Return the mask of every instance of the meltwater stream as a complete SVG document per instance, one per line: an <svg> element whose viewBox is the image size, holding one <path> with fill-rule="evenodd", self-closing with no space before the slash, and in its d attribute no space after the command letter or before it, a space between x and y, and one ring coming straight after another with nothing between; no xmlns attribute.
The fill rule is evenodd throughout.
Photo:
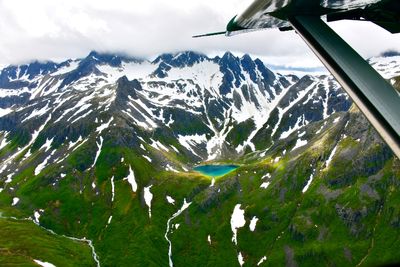
<svg viewBox="0 0 400 267"><path fill-rule="evenodd" d="M169 266L172 267L173 267L172 254L172 243L168 236L168 234L169 234L172 220L173 220L177 217L185 210L191 205L191 202L187 202L185 198L182 207L168 219L167 224L167 228L164 236L167 241L169 245L168 253L169 261Z"/></svg>

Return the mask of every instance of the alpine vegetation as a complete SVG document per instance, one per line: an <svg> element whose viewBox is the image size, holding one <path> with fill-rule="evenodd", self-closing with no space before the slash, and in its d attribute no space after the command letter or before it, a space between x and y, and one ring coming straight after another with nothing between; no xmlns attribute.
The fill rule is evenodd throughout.
<svg viewBox="0 0 400 267"><path fill-rule="evenodd" d="M338 266L370 266L399 260L400 194L400 163L333 78L328 75L285 75L269 70L263 62L248 55L238 57L229 52L212 58L200 53L187 51L173 54L162 54L153 61L115 54L92 52L85 58L68 60L62 63L40 62L6 67L0 71L0 238L4 253L0 252L0 265L85 266L289 266L333 265ZM388 55L370 59L370 63L395 87L400 88L400 56ZM201 173L194 169L206 165L218 165L222 172Z"/></svg>

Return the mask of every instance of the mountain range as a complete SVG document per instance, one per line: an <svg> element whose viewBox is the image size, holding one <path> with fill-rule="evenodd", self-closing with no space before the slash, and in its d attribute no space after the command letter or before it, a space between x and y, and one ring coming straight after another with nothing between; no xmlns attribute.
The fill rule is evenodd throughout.
<svg viewBox="0 0 400 267"><path fill-rule="evenodd" d="M283 75L269 70L263 62L248 55L238 57L229 52L213 58L191 51L161 55L152 61L128 56L93 51L87 57L63 62L38 62L5 67L0 73L0 222L4 230L0 237L0 265L31 265L48 263L57 266L291 266L323 265L328 266L368 266L399 261L400 215L399 183L400 163L335 80L330 75ZM396 89L400 88L400 56L389 54L368 60ZM208 177L192 169L203 164L236 164L238 168L222 177Z"/></svg>

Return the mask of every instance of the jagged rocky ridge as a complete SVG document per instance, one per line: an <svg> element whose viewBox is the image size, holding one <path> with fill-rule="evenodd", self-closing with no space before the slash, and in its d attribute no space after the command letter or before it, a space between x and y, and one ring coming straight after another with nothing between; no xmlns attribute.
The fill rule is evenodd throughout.
<svg viewBox="0 0 400 267"><path fill-rule="evenodd" d="M296 250L299 244L311 244L314 234L309 228L323 221L317 240L329 240L338 228L343 239L354 238L354 245L361 240L370 240L373 233L369 228L377 225L364 222L373 216L378 221L388 189L397 184L398 161L358 111L333 78L328 75L298 77L294 75L282 75L271 71L258 59L253 60L250 56L237 57L228 52L221 57L212 58L193 52L161 55L152 61L117 55L92 52L85 59L71 60L58 64L50 62L7 67L0 72L1 139L0 196L1 210L18 215L31 216L35 211L41 214L40 225L71 236L90 237L98 251L101 262L108 266L122 256L120 265L132 264L138 266L146 264L164 265L175 257L176 266L181 266L193 251L209 249L213 242L206 242L213 233L221 245L205 253L211 258L197 256L193 261L194 266L239 264L238 255L253 266L268 253L266 264L313 263L306 255L315 252ZM239 169L209 188L209 180L192 172L192 166L207 161L241 163ZM230 217L236 203L241 203L247 218L260 220L257 232L239 233L237 245L231 243ZM398 57L371 58L371 64L396 86L398 79ZM323 253L314 259L326 258L325 262L349 265L362 262L361 250L350 243L336 261ZM310 199L323 197L330 208L315 205L328 210L330 222L321 219L321 213L310 215L315 206ZM176 219L172 196L179 207L183 203L184 221L171 225L168 218ZM158 239L156 247L165 253L152 258L152 248L146 246ZM344 202L355 189L358 197L351 200L350 206ZM143 242L146 248L140 256L131 255L139 252L136 247ZM144 228L152 228L133 237L136 227ZM167 240L171 241L173 254L167 254ZM296 208L307 191L304 207ZM398 215L390 215L392 225L396 225ZM166 237L174 232L173 238L162 238L168 223ZM207 225L217 226L223 220L222 227L219 231ZM185 234L199 237L189 241ZM228 256L227 262L223 262L218 256ZM128 222L134 226L120 230ZM254 247L259 241L265 249ZM286 232L287 240L279 241ZM367 241L364 249L370 253ZM127 241L125 235L132 239L124 246Z"/></svg>
<svg viewBox="0 0 400 267"><path fill-rule="evenodd" d="M329 76L314 77L306 76L301 79L293 75L285 76L270 72L259 59L253 61L248 54L239 59L230 53L211 59L203 55L190 52L161 55L152 62L136 59L93 52L83 59L61 63L36 63L20 66L10 66L1 72L3 96L0 102L4 116L0 119L0 127L8 133L30 136L47 118L49 127L41 134L54 142L54 146L58 147L71 141L75 141L81 136L84 140L95 127L101 124L99 116L104 117L103 121L116 120L118 127L129 129L130 134L140 130L143 134L130 135L129 145L139 145L141 136L148 143L160 142L173 139L175 147L193 161L210 160L242 155L246 148L256 151L253 139L258 141L261 128L268 128L268 121L276 126L273 136L287 135L297 127L325 118L334 112L346 110L351 106L347 96L337 90L337 85ZM303 109L291 114L290 109L296 109L293 105L305 96L309 97L307 105L300 105ZM152 132L153 138L147 138L146 132ZM260 144L260 148L265 147L269 144ZM41 147L43 141L34 147ZM282 118L286 123L280 125ZM315 112L303 112L311 109ZM290 119L283 116L290 114Z"/></svg>

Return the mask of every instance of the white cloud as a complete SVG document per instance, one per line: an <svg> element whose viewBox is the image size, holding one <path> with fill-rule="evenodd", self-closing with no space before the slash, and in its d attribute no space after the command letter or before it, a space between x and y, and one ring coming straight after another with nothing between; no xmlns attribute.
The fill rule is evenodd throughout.
<svg viewBox="0 0 400 267"><path fill-rule="evenodd" d="M66 1L42 0L33 1L27 0L0 0L0 63L17 63L36 59L43 60L47 59L60 60L85 56L91 50L122 52L143 57L151 57L161 53L188 50L200 51L209 54L219 54L227 50L240 53L248 53L261 57L270 64L300 67L311 67L320 66L319 62L300 38L293 32L280 32L276 30L268 30L230 37L218 36L192 40L191 35L223 30L230 19L248 5L252 0L189 0L130 0L70 0ZM385 50L400 47L400 36L391 34L373 24L364 22L338 22L330 24L365 57L373 56Z"/></svg>

